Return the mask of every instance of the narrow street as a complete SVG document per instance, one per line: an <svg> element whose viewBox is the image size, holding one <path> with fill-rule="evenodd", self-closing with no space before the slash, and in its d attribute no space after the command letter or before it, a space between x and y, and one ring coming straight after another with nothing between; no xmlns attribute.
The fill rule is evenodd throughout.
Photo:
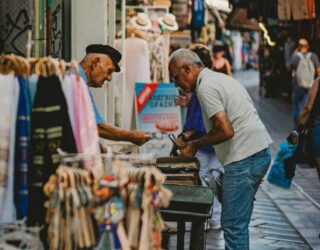
<svg viewBox="0 0 320 250"><path fill-rule="evenodd" d="M283 189L270 184L265 180L256 196L256 200L253 214L250 226L250 241L252 250L289 250L320 249L320 241L319 237L320 229L320 183L315 169L303 169L298 167L296 173L292 186L289 190ZM271 146L271 152L274 158L280 144L292 130L291 105L280 98L274 99L267 99L259 96L259 76L257 71L250 70L237 72L235 76L248 90L255 104L260 116L272 137L274 142ZM223 232L218 230L209 230L206 236L206 250L224 250ZM172 236L170 240L171 249L176 249L176 237ZM187 233L185 239L185 249L188 249L188 243L189 233Z"/></svg>

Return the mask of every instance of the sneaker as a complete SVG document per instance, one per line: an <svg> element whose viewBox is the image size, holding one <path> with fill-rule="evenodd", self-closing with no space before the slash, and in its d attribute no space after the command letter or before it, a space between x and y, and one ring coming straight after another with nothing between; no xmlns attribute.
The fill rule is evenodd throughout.
<svg viewBox="0 0 320 250"><path fill-rule="evenodd" d="M206 222L205 225L205 229L204 229L205 231L214 230L220 230L222 229L221 224L213 224Z"/></svg>
<svg viewBox="0 0 320 250"><path fill-rule="evenodd" d="M210 229L219 230L221 230L222 229L221 224L210 224Z"/></svg>

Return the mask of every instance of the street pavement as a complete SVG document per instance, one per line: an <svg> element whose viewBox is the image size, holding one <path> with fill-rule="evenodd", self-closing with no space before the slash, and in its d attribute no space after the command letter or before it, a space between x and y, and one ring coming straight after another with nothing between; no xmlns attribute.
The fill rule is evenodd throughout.
<svg viewBox="0 0 320 250"><path fill-rule="evenodd" d="M265 180L261 186L256 196L255 206L250 226L250 244L252 250L291 250L295 249L299 250L310 249L320 250L320 183L316 173L315 169L304 169L298 167L296 173L293 183L290 189L283 189L275 186L269 183ZM277 152L279 145L291 131L293 127L291 115L292 111L291 106L288 102L281 98L269 99L259 96L259 76L257 71L250 70L237 72L234 77L240 81L240 83L246 87L254 102L258 112L262 120L266 126L274 142L270 147L273 158ZM211 250L220 250L224 249L224 242L222 230L209 230L206 235L206 249ZM170 249L176 249L176 236L172 235L170 239ZM188 249L189 241L189 232L187 232L185 238L185 249ZM187 225L187 230L191 228Z"/></svg>

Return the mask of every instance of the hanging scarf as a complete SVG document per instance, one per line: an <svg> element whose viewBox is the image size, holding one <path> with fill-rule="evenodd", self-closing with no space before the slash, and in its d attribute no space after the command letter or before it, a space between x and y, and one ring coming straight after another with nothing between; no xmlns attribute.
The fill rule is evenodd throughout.
<svg viewBox="0 0 320 250"><path fill-rule="evenodd" d="M28 167L28 151L30 136L30 125L31 103L31 99L29 89L29 82L25 78L19 77L19 82L20 90L18 108L17 114L16 133L16 142L15 165L15 203L17 211L17 218L22 219L27 216L28 202L28 185L27 181Z"/></svg>
<svg viewBox="0 0 320 250"><path fill-rule="evenodd" d="M77 79L75 75L67 76L65 78L70 78L72 83L72 91L73 97L72 99L73 103L72 107L73 107L72 113L74 117L74 132L77 149L79 153L90 154L98 154L100 153L98 132L93 108L91 99L88 90L88 88L82 78ZM85 167L88 169L92 169L96 164L90 164L88 161Z"/></svg>
<svg viewBox="0 0 320 250"><path fill-rule="evenodd" d="M15 132L15 126L19 92L19 84L17 78L12 74L8 75L0 75L0 222L2 223L14 221L16 219L15 215L14 198L14 166Z"/></svg>
<svg viewBox="0 0 320 250"><path fill-rule="evenodd" d="M76 148L68 114L68 109L58 76L51 76L49 77L39 77L37 88L31 115L31 135L30 152L28 178L29 194L29 198L28 221L30 225L38 224L44 224L45 212L44 202L46 199L42 190L43 186L48 180L50 175L54 173L59 164L60 159L56 149L60 148L64 151L72 153L76 152Z"/></svg>

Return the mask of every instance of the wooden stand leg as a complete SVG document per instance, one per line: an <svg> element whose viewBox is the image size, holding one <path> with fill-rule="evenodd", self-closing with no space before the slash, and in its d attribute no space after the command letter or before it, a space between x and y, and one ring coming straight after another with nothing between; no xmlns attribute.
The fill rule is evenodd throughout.
<svg viewBox="0 0 320 250"><path fill-rule="evenodd" d="M190 244L190 250L203 250L204 248L204 222L193 222L192 225L191 229Z"/></svg>
<svg viewBox="0 0 320 250"><path fill-rule="evenodd" d="M185 222L178 222L177 235L177 249L180 250L184 250L184 242L185 226Z"/></svg>

